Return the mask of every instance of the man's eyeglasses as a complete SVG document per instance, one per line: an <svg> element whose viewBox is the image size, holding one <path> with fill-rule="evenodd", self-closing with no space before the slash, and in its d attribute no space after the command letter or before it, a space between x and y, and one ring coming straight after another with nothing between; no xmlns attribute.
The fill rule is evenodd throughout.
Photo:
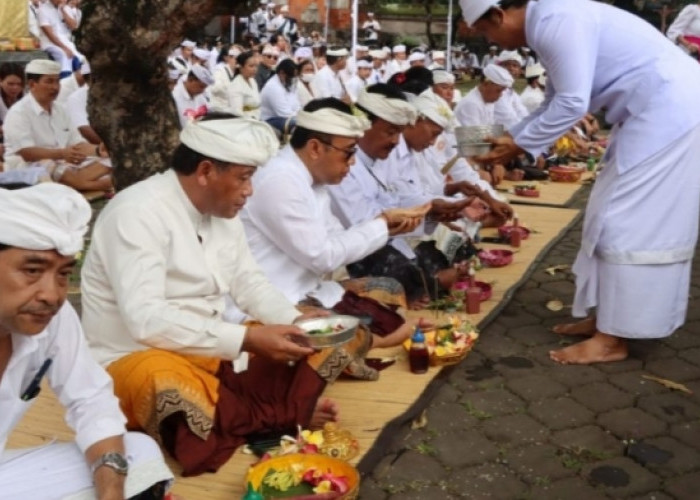
<svg viewBox="0 0 700 500"><path fill-rule="evenodd" d="M345 161L349 161L357 152L357 146L353 146L351 149L346 149L338 147L327 141L317 138L320 142L329 147L333 149L345 153Z"/></svg>

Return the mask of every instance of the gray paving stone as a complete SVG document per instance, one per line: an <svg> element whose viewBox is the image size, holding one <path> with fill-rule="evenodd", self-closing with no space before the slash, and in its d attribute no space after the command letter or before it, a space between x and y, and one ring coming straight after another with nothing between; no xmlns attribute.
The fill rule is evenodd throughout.
<svg viewBox="0 0 700 500"><path fill-rule="evenodd" d="M456 403L432 404L427 410L426 415L428 423L426 428L440 432L452 432L473 427L478 421L467 412L463 405Z"/></svg>
<svg viewBox="0 0 700 500"><path fill-rule="evenodd" d="M477 351L489 359L496 359L500 357L514 355L522 351L522 345L516 342L510 338L505 336L496 336L492 335L486 336L481 335L476 346Z"/></svg>
<svg viewBox="0 0 700 500"><path fill-rule="evenodd" d="M522 482L507 468L498 464L486 464L475 467L453 471L450 477L450 488L464 498L473 499L479 499L483 498L509 500L520 498L527 489L526 485Z"/></svg>
<svg viewBox="0 0 700 500"><path fill-rule="evenodd" d="M654 438L640 442L637 448L628 447L627 453L629 457L649 470L663 477L671 477L698 469L700 465L700 452L670 437L664 436L658 438Z"/></svg>
<svg viewBox="0 0 700 500"><path fill-rule="evenodd" d="M504 311L499 319L499 323L507 327L512 327L536 324L540 323L541 319L536 316L522 310L516 312L512 310L509 314Z"/></svg>
<svg viewBox="0 0 700 500"><path fill-rule="evenodd" d="M644 396L639 399L638 404L639 408L667 422L673 423L696 420L700 420L700 407L696 403L692 402L689 395L675 392Z"/></svg>
<svg viewBox="0 0 700 500"><path fill-rule="evenodd" d="M439 462L433 457L424 455L415 451L405 451L392 465L386 474L381 480L380 485L384 488L399 487L409 482L417 480L431 482L438 482L447 476L447 472Z"/></svg>
<svg viewBox="0 0 700 500"><path fill-rule="evenodd" d="M638 408L626 408L608 412L598 416L597 423L621 439L633 439L638 440L657 436L666 431L666 424L662 421Z"/></svg>
<svg viewBox="0 0 700 500"><path fill-rule="evenodd" d="M671 426L669 434L685 444L693 447L697 450L700 450L700 423L696 422L686 422L677 424Z"/></svg>
<svg viewBox="0 0 700 500"><path fill-rule="evenodd" d="M536 401L542 399L556 397L566 394L568 390L566 386L546 375L527 375L529 376L519 377L507 380L506 385L511 391L528 401Z"/></svg>
<svg viewBox="0 0 700 500"><path fill-rule="evenodd" d="M683 359L697 366L700 366L700 347L694 347L696 348L682 349L678 351L678 355Z"/></svg>
<svg viewBox="0 0 700 500"><path fill-rule="evenodd" d="M676 350L658 340L646 340L644 341L635 341L629 343L629 356L635 359L638 359L644 362L674 357L678 355Z"/></svg>
<svg viewBox="0 0 700 500"><path fill-rule="evenodd" d="M695 347L700 347L700 336L695 332L688 330L687 326L677 331L671 336L662 340L666 345L679 351Z"/></svg>
<svg viewBox="0 0 700 500"><path fill-rule="evenodd" d="M571 396L589 409L597 413L601 413L615 409L626 407L634 404L634 396L606 382L595 382L597 383L588 384L572 388L571 392Z"/></svg>
<svg viewBox="0 0 700 500"><path fill-rule="evenodd" d="M609 458L615 456L621 456L625 447L624 443L611 434L596 426L590 425L581 427L559 431L553 433L550 441L563 450L571 451L576 454L585 453L590 456L603 457Z"/></svg>
<svg viewBox="0 0 700 500"><path fill-rule="evenodd" d="M457 401L461 395L461 391L452 385L448 384L444 384L439 390L432 402L435 403L451 403Z"/></svg>
<svg viewBox="0 0 700 500"><path fill-rule="evenodd" d="M483 422L482 427L485 434L488 438L500 444L510 446L515 446L527 443L536 443L545 441L549 435L549 430L528 415L522 414L512 415L492 418Z"/></svg>
<svg viewBox="0 0 700 500"><path fill-rule="evenodd" d="M391 500L413 500L440 499L455 499L459 497L447 491L447 486L431 485L426 486L418 482L414 482L406 485L406 491L393 494L388 498ZM365 498L361 496L362 500Z"/></svg>
<svg viewBox="0 0 700 500"><path fill-rule="evenodd" d="M515 413L520 413L524 411L526 406L525 402L520 398L507 390L501 389L486 391L475 393L464 394L459 401L468 411L472 410L481 416L476 418L482 418L487 415L492 416L497 416Z"/></svg>
<svg viewBox="0 0 700 500"><path fill-rule="evenodd" d="M514 340L525 346L536 346L551 343L553 335L549 330L549 329L540 324L536 325L529 325L513 328L508 331L507 335Z"/></svg>
<svg viewBox="0 0 700 500"><path fill-rule="evenodd" d="M628 458L622 457L617 457L607 460L587 465L583 471L583 475L588 478L592 485L604 491L615 498L637 495L657 490L661 486L661 481L658 477Z"/></svg>
<svg viewBox="0 0 700 500"><path fill-rule="evenodd" d="M575 287L574 283L567 281L552 281L554 282L542 283L540 289L549 294L549 298L546 300L556 299L560 300L566 304L570 304L575 291Z"/></svg>
<svg viewBox="0 0 700 500"><path fill-rule="evenodd" d="M632 497L631 500L672 500L674 499L664 492L658 491L653 491L638 496Z"/></svg>
<svg viewBox="0 0 700 500"><path fill-rule="evenodd" d="M700 471L692 473L668 480L665 484L664 491L668 493L679 500L697 500L700 489Z"/></svg>
<svg viewBox="0 0 700 500"><path fill-rule="evenodd" d="M545 482L550 483L555 480L572 475L576 472L569 469L565 468L559 455L556 447L549 445L530 445L509 450L504 455L503 460L507 460L507 465L518 474L521 479L531 485L537 485Z"/></svg>
<svg viewBox="0 0 700 500"><path fill-rule="evenodd" d="M601 381L605 379L605 375L597 367L580 365L557 365L556 368L551 370L551 377L556 380L570 387L576 387L587 384Z"/></svg>
<svg viewBox="0 0 700 500"><path fill-rule="evenodd" d="M360 490L359 497L365 500L386 500L388 496L387 492L382 489L373 479L369 478L363 478L360 486Z"/></svg>
<svg viewBox="0 0 700 500"><path fill-rule="evenodd" d="M568 397L559 397L561 398L541 400L534 402L528 407L528 413L541 422L550 429L554 430L558 430L590 424L594 422L595 415L584 406Z"/></svg>
<svg viewBox="0 0 700 500"><path fill-rule="evenodd" d="M451 468L462 468L496 460L498 458L499 450L492 442L487 439L479 432L475 430L470 430L461 432L440 434L431 441L431 445L437 450L436 458L444 465Z"/></svg>
<svg viewBox="0 0 700 500"><path fill-rule="evenodd" d="M646 364L646 369L651 373L660 377L672 380L678 382L682 382L700 378L700 367L677 358L671 359L665 359L655 360Z"/></svg>
<svg viewBox="0 0 700 500"><path fill-rule="evenodd" d="M667 389L658 383L643 378L642 375L648 375L648 373L643 371L637 370L633 371L609 375L608 380L610 383L634 396L639 396L651 394L659 394L667 391Z"/></svg>
<svg viewBox="0 0 700 500"><path fill-rule="evenodd" d="M633 358L627 358L626 360L620 361L613 363L602 363L595 366L601 371L609 374L627 372L634 370L641 370L645 364L641 360Z"/></svg>
<svg viewBox="0 0 700 500"><path fill-rule="evenodd" d="M589 485L586 480L578 477L570 477L564 479L558 480L546 485L541 485L531 489L529 493L528 498L539 500L601 500L609 498L601 491L599 491Z"/></svg>
<svg viewBox="0 0 700 500"><path fill-rule="evenodd" d="M532 306L539 305L541 306L550 300L554 298L551 292L546 291L542 285L540 288L527 290L527 292L517 293L516 298L517 302L521 303L528 311Z"/></svg>

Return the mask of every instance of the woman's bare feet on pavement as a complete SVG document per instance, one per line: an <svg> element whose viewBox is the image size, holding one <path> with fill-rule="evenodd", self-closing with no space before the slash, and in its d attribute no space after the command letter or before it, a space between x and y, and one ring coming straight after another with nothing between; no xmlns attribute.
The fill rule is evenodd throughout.
<svg viewBox="0 0 700 500"><path fill-rule="evenodd" d="M628 355L627 340L597 331L590 338L586 340L559 350L550 351L549 355L552 360L561 364L589 364L607 362L620 361L626 359Z"/></svg>
<svg viewBox="0 0 700 500"><path fill-rule="evenodd" d="M334 422L338 420L339 409L337 403L329 399L319 399L312 415L309 427L312 430L322 429L325 423L330 422Z"/></svg>
<svg viewBox="0 0 700 500"><path fill-rule="evenodd" d="M552 332L561 335L585 335L592 336L596 331L596 317L589 317L575 323L564 323L555 325L552 329Z"/></svg>

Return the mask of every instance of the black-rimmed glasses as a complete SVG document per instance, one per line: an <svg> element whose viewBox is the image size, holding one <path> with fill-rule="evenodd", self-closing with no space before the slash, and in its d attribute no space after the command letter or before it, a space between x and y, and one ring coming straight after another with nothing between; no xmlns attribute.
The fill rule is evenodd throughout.
<svg viewBox="0 0 700 500"><path fill-rule="evenodd" d="M356 145L350 149L346 149L338 147L327 141L317 138L321 143L345 154L345 161L349 161L357 152L357 147Z"/></svg>

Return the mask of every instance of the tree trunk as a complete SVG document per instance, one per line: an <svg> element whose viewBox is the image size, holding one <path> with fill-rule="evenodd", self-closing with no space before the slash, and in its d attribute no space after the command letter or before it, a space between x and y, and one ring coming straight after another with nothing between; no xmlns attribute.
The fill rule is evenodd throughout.
<svg viewBox="0 0 700 500"><path fill-rule="evenodd" d="M80 35L79 46L90 62L92 70L92 82L89 93L88 108L90 123L106 144L114 166L114 181L117 189L122 189L157 172L168 169L173 150L178 145L179 125L175 105L167 85L168 79L166 60L171 50L179 44L187 32L203 26L230 1L221 0L89 0L83 3L83 22Z"/></svg>
<svg viewBox="0 0 700 500"><path fill-rule="evenodd" d="M432 33L432 0L423 0L424 7L426 12L426 35L428 40L428 44L432 49L436 46L433 34Z"/></svg>

